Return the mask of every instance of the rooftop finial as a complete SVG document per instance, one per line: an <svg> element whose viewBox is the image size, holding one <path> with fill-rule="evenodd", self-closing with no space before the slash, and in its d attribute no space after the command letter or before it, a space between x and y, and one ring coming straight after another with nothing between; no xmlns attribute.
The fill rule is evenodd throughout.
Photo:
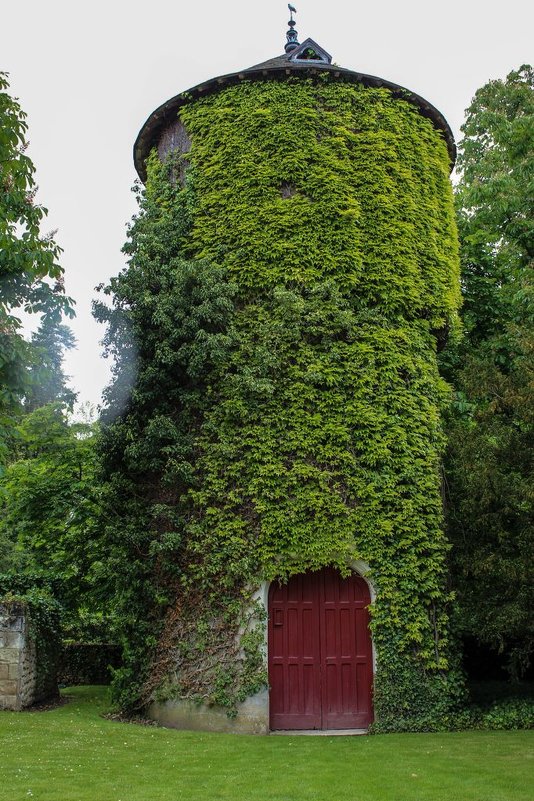
<svg viewBox="0 0 534 801"><path fill-rule="evenodd" d="M295 49L299 46L298 38L298 34L296 30L294 30L296 23L293 18L293 14L297 11L295 7L288 3L288 7L290 12L290 19L288 23L289 29L286 35L287 41L285 47L285 51L288 53Z"/></svg>

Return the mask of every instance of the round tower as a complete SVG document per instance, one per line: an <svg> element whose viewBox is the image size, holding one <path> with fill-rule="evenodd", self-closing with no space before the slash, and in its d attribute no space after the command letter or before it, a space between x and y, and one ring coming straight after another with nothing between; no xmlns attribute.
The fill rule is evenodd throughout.
<svg viewBox="0 0 534 801"><path fill-rule="evenodd" d="M174 380L186 388L168 414L189 444L187 468L175 469L175 481L159 478L180 542L161 556L176 567L143 695L152 716L168 725L261 733L273 729L415 728L449 711L458 688L449 650L440 467L443 438L441 416L448 401L448 388L438 375L437 354L455 323L459 299L459 262L449 173L455 158L454 138L442 114L423 98L392 82L336 66L327 52L311 38L299 43L292 14L284 53L261 64L202 83L162 104L145 122L134 145L135 166L146 187L143 236L132 249L141 292L169 292L168 314L177 314L176 331L195 318L195 338L144 355L147 367L176 359L159 395L169 404ZM191 367L190 349L202 347L202 358ZM149 436L141 423L138 437Z"/></svg>

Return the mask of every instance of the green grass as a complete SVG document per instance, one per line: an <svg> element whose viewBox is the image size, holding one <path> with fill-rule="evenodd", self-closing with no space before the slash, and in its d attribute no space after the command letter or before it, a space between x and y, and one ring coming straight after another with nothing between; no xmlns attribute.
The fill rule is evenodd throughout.
<svg viewBox="0 0 534 801"><path fill-rule="evenodd" d="M371 737L259 737L185 732L113 722L99 717L107 702L104 688L78 687L67 690L72 702L54 710L22 713L0 712L0 801L184 801L227 799L234 801L531 801L534 796L534 735L532 731L386 735Z"/></svg>

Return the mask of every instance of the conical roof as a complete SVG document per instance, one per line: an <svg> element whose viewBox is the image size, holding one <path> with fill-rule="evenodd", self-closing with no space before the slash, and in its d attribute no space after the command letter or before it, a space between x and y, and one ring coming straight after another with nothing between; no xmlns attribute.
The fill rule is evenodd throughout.
<svg viewBox="0 0 534 801"><path fill-rule="evenodd" d="M404 87L382 78L346 69L331 63L331 58L327 52L311 39L307 39L296 49L240 71L213 78L179 94L164 103L150 115L140 130L134 145L134 163L140 178L144 181L146 177L145 161L151 150L157 143L163 130L171 123L175 121L181 106L197 98L211 94L242 81L276 80L284 80L288 77L299 75L310 77L327 70L336 79L371 87L390 89L393 95L417 106L421 114L432 121L435 128L442 133L446 142L451 162L451 170L454 165L456 154L456 148L452 132L446 120L439 110L422 97Z"/></svg>

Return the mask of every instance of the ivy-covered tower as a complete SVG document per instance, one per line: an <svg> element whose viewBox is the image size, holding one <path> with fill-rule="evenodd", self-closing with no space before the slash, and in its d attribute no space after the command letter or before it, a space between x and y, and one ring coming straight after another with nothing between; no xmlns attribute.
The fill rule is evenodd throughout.
<svg viewBox="0 0 534 801"><path fill-rule="evenodd" d="M428 101L391 82L334 65L329 54L311 38L300 44L292 18L284 54L256 66L211 80L173 97L149 116L134 145L135 166L146 187L129 246L130 266L114 284L116 314L126 320L135 345L136 379L126 409L107 432L110 486L116 486L114 511L132 543L127 559L130 590L143 597L152 636L129 647L133 668L124 674L153 716L170 725L256 732L277 728L347 728L416 729L439 721L461 693L449 645L440 469L443 438L441 417L450 396L437 371L437 352L455 325L459 296L459 262L449 173L455 157L455 143L445 119ZM111 404L128 369L120 359ZM117 315L108 340L124 335Z"/></svg>

